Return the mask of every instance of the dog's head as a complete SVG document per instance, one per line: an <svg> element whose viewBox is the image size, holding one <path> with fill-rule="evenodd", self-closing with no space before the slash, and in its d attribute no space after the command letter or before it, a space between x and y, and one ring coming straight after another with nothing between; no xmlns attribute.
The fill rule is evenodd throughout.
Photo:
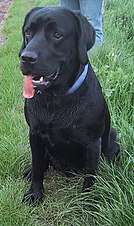
<svg viewBox="0 0 134 226"><path fill-rule="evenodd" d="M92 26L88 22L86 18L78 11L73 12L67 9L60 7L39 7L30 11L26 16L22 30L23 34L23 41L21 49L19 54L21 63L21 70L24 75L30 75L34 81L34 86L43 85L48 86L55 81L57 81L61 74L63 74L63 71L70 67L70 72L67 73L71 73L72 68L78 63L83 65L87 64L88 60L87 52L93 45L95 41L95 32Z"/></svg>

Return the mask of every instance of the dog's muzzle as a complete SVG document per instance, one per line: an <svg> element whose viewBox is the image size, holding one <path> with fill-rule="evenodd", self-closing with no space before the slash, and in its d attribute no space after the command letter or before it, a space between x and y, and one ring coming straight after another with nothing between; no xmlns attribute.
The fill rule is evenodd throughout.
<svg viewBox="0 0 134 226"><path fill-rule="evenodd" d="M32 76L32 81L33 85L35 88L41 86L47 86L51 84L49 83L53 83L51 82L55 81L59 74L60 68L58 67L56 71L44 77L45 76L39 76L41 77L34 75L36 76Z"/></svg>

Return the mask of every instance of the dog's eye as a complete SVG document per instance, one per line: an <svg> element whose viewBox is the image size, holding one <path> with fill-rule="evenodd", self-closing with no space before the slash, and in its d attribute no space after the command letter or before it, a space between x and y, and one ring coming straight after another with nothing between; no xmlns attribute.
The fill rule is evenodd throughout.
<svg viewBox="0 0 134 226"><path fill-rule="evenodd" d="M61 34L57 32L54 33L54 38L56 39L60 39L61 38Z"/></svg>
<svg viewBox="0 0 134 226"><path fill-rule="evenodd" d="M26 30L28 31L25 31L25 36L28 37L31 35L31 31L30 30Z"/></svg>

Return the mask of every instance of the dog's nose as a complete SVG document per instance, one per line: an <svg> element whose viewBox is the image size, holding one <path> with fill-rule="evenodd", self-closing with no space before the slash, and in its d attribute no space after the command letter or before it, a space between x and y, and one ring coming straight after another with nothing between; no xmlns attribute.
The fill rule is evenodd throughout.
<svg viewBox="0 0 134 226"><path fill-rule="evenodd" d="M24 51L21 55L21 61L24 63L35 64L36 63L38 59L38 55L34 52L30 51Z"/></svg>

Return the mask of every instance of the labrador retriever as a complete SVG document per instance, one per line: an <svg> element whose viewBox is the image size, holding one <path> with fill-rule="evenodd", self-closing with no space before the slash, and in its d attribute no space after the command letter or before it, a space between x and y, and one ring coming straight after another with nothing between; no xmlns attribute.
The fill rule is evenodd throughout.
<svg viewBox="0 0 134 226"><path fill-rule="evenodd" d="M119 151L119 147L116 141L116 130L110 127L110 117L107 105L103 96L101 88L99 83L88 59L87 51L94 45L95 39L95 32L92 26L88 22L86 18L78 11L71 11L65 8L56 6L58 7L38 7L31 10L26 16L22 30L23 34L23 41L19 56L20 56L20 64L21 70L24 75L24 87L23 94L25 98L25 106L24 108L26 120L29 126L29 136L32 155L32 167L28 174L31 175L31 187L24 196L24 201L28 203L38 202L42 201L44 189L43 188L43 182L44 172L51 166L58 171L68 175L73 171L78 172L83 172L85 176L83 184L83 190L88 189L94 182L94 176L97 172L101 154L110 162Z"/></svg>

